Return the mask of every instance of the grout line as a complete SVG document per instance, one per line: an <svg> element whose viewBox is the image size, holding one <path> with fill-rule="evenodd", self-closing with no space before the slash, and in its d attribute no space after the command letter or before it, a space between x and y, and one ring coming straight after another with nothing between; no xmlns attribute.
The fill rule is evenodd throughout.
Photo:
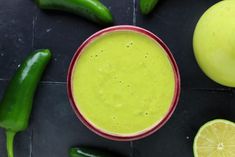
<svg viewBox="0 0 235 157"><path fill-rule="evenodd" d="M0 81L8 81L9 79L0 78Z"/></svg>
<svg viewBox="0 0 235 157"><path fill-rule="evenodd" d="M35 46L35 27L37 20L37 15L35 15L34 17L33 15L32 28L32 44L31 42L32 50L33 50Z"/></svg>
<svg viewBox="0 0 235 157"><path fill-rule="evenodd" d="M191 90L190 89L194 91L201 91L216 92L227 92L231 93L235 95L235 90L234 90L231 88L187 88L181 87L182 90L185 89ZM41 84L60 84L65 85L68 83L64 81L40 81ZM9 81L9 79L0 78L0 81Z"/></svg>
<svg viewBox="0 0 235 157"><path fill-rule="evenodd" d="M136 0L133 0L133 25L136 25L136 16L137 8L137 4Z"/></svg>
<svg viewBox="0 0 235 157"><path fill-rule="evenodd" d="M67 83L68 82L60 81L40 81L40 84L57 84L66 85ZM11 81L8 79L1 79L0 77L0 81Z"/></svg>
<svg viewBox="0 0 235 157"><path fill-rule="evenodd" d="M67 83L68 82L58 81L42 81L39 83L44 84L53 84L66 85Z"/></svg>
<svg viewBox="0 0 235 157"><path fill-rule="evenodd" d="M130 146L131 150L130 153L130 157L134 157L134 145L133 141L130 141Z"/></svg>
<svg viewBox="0 0 235 157"><path fill-rule="evenodd" d="M30 135L29 151L29 157L33 157L33 128Z"/></svg>
<svg viewBox="0 0 235 157"><path fill-rule="evenodd" d="M192 90L197 91L202 91L215 92L228 92L232 93L233 92L231 88L191 88Z"/></svg>

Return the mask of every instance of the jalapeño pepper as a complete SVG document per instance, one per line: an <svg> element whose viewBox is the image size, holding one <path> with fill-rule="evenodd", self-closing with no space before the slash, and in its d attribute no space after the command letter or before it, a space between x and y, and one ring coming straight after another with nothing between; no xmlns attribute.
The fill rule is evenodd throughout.
<svg viewBox="0 0 235 157"><path fill-rule="evenodd" d="M28 56L26 59L17 70L15 74L12 78L7 88L0 103L0 127L4 128L6 132L8 157L14 157L13 150L14 137L17 132L24 131L28 126L33 101L33 97L41 77L47 65L51 58L51 52L46 49L42 50L37 50Z"/></svg>
<svg viewBox="0 0 235 157"><path fill-rule="evenodd" d="M140 9L142 13L142 14L146 15L150 13L154 8L158 2L160 0L140 0Z"/></svg>
<svg viewBox="0 0 235 157"><path fill-rule="evenodd" d="M80 16L84 17L94 22L99 23L103 25L111 24L113 21L112 15L111 14L108 8L103 5L99 0L35 0L39 8L49 10L55 10L68 12L73 13Z"/></svg>

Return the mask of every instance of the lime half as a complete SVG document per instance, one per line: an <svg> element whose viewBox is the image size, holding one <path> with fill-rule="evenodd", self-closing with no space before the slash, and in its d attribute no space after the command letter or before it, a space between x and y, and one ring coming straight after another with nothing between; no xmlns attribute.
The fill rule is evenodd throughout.
<svg viewBox="0 0 235 157"><path fill-rule="evenodd" d="M219 120L214 120L207 123L201 127L194 140L194 156L197 157L235 157L235 123L226 120L218 119Z"/></svg>

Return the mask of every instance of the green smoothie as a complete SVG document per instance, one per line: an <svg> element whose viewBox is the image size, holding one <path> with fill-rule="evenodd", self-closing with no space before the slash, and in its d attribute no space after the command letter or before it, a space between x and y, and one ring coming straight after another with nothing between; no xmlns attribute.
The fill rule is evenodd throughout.
<svg viewBox="0 0 235 157"><path fill-rule="evenodd" d="M172 103L175 91L175 77L173 67L165 51L160 44L146 35L138 32L127 30L119 30L103 34L95 39L82 50L81 54L74 67L72 77L72 91L75 103L78 108L87 121L97 128L109 134L126 136L139 134L152 128L162 120L167 114Z"/></svg>

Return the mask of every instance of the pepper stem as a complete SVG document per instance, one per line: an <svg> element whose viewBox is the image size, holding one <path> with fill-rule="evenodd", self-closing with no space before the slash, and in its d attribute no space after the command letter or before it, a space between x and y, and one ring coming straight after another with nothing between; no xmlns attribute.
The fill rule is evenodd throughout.
<svg viewBox="0 0 235 157"><path fill-rule="evenodd" d="M7 130L6 131L6 135L7 149L8 157L14 157L14 139L16 132L11 131Z"/></svg>

